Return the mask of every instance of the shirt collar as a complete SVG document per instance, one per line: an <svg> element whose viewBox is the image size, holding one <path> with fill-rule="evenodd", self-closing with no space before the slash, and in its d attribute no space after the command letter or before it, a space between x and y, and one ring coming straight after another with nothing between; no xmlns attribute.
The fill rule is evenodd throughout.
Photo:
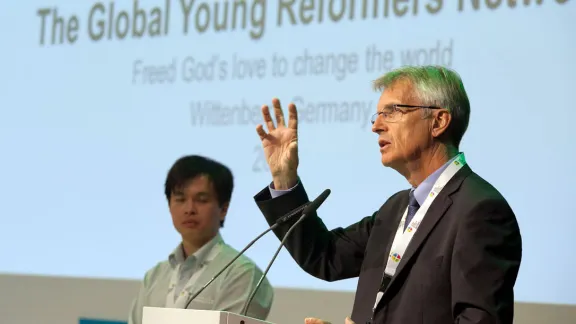
<svg viewBox="0 0 576 324"><path fill-rule="evenodd" d="M457 158L459 154L458 154L452 158L441 167L435 171L424 180L420 185L415 188L411 188L414 192L414 196L420 207L424 202L427 196L431 191L434 185L442 173L448 166L451 163Z"/></svg>
<svg viewBox="0 0 576 324"><path fill-rule="evenodd" d="M185 258L182 243L180 243L176 249L169 255L168 260L171 266L174 268L178 265L190 259L192 259L200 264L202 263L211 261L215 255L214 251L216 246L224 242L219 232L215 237L205 244L193 254L187 258Z"/></svg>

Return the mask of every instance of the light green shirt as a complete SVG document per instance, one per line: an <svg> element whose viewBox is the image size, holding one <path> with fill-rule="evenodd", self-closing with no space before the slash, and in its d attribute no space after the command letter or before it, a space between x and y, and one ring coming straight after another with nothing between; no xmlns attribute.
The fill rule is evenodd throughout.
<svg viewBox="0 0 576 324"><path fill-rule="evenodd" d="M184 253L180 244L166 261L160 262L146 273L138 295L133 303L128 322L130 324L142 324L142 310L144 306L179 308L183 308L188 298L205 284L233 258L237 255L237 251L222 240L221 235L217 236L188 258L184 258ZM187 309L213 310L226 311L234 313L240 313L245 303L262 275L262 271L247 256L241 256L199 295L193 300ZM251 303L247 316L263 320L267 318L272 305L274 293L269 281L265 279Z"/></svg>

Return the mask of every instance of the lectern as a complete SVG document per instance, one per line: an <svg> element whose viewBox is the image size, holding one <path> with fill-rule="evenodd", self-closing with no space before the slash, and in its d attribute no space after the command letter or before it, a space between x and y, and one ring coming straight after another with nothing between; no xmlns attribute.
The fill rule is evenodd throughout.
<svg viewBox="0 0 576 324"><path fill-rule="evenodd" d="M198 310L186 309L148 307L144 307L142 324L274 324L272 323L240 315L223 311Z"/></svg>

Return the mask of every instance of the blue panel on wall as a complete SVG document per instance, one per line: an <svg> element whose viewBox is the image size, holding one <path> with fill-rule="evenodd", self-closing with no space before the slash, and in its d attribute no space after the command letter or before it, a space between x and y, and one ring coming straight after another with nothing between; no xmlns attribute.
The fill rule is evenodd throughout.
<svg viewBox="0 0 576 324"><path fill-rule="evenodd" d="M80 318L78 324L127 324L127 322L123 321L118 321L108 320L98 319Z"/></svg>

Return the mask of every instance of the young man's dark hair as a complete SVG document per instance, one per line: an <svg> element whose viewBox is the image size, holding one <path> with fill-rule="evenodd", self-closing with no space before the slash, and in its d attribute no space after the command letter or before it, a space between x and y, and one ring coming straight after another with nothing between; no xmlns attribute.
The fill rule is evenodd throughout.
<svg viewBox="0 0 576 324"><path fill-rule="evenodd" d="M174 192L179 190L188 184L192 180L200 176L205 176L209 178L213 186L216 193L219 205L222 206L230 202L234 184L231 170L223 164L209 158L196 155L191 155L182 157L176 161L169 171L165 183L165 194L169 203L171 197ZM224 227L224 221L221 221L220 226Z"/></svg>

